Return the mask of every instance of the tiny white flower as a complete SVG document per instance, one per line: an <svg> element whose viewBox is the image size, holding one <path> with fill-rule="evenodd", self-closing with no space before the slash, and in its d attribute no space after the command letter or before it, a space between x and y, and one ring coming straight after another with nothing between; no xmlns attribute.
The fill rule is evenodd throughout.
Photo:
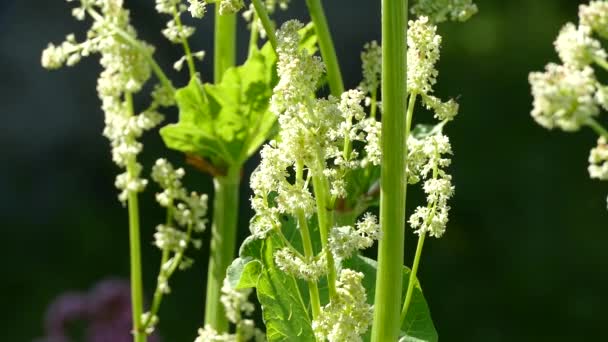
<svg viewBox="0 0 608 342"><path fill-rule="evenodd" d="M551 63L547 65L545 72L534 72L530 74L529 79L532 89L532 93L534 98L532 114L533 118L542 126L550 129L558 127L566 131L576 131L590 118L595 116L600 112L594 97L597 85L593 70L589 66L579 70L569 66L556 65Z"/></svg>
<svg viewBox="0 0 608 342"><path fill-rule="evenodd" d="M599 41L591 37L591 28L583 25L576 27L573 23L568 23L561 30L554 44L557 52L564 64L580 68L587 66L597 59L606 59L606 53L601 47Z"/></svg>
<svg viewBox="0 0 608 342"><path fill-rule="evenodd" d="M599 35L604 38L608 38L608 1L592 1L588 4L583 4L579 6L579 17L581 25L584 25L590 27Z"/></svg>
<svg viewBox="0 0 608 342"><path fill-rule="evenodd" d="M591 178L602 180L608 180L608 145L607 141L605 137L600 137L597 142L597 146L590 151L589 159L589 164L588 171Z"/></svg>

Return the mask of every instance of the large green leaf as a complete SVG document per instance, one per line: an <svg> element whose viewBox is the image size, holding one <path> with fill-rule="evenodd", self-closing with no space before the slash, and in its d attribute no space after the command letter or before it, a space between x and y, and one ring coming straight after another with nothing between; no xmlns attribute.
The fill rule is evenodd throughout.
<svg viewBox="0 0 608 342"><path fill-rule="evenodd" d="M241 165L270 137L276 134L276 116L269 111L269 102L274 87L278 81L276 69L276 55L268 43L261 50L253 52L242 66L233 67L226 70L219 84L202 84L195 76L187 86L176 91L176 102L179 109L179 122L162 127L160 133L168 147L182 152L195 154L210 160L216 166L221 167L233 165ZM309 24L300 30L300 46L313 55L317 49L317 40L313 25Z"/></svg>
<svg viewBox="0 0 608 342"><path fill-rule="evenodd" d="M273 53L255 51L242 66L228 68L219 84L201 84L197 77L192 78L187 86L176 91L176 100L180 114L178 123L168 125L161 129L161 134L166 144L170 148L189 153L193 153L209 159L216 165L241 165L250 155L254 153L270 134L277 119L268 109L272 90L277 81L275 70L276 58Z"/></svg>
<svg viewBox="0 0 608 342"><path fill-rule="evenodd" d="M263 317L266 327L267 340L271 342L288 341L315 341L311 326L311 321L296 281L293 277L287 275L276 267L273 256L276 251L284 246L280 238L275 233L271 233L263 240L247 239L241 247L240 257L235 260L227 271L229 279L235 287L255 287L258 299L262 305Z"/></svg>
<svg viewBox="0 0 608 342"><path fill-rule="evenodd" d="M407 335L404 341L417 341L434 342L438 341L438 335L434 326L428 306L422 292L419 282L416 282L409 309L404 322L401 328L402 332ZM375 287L377 267L377 261L359 255L343 262L343 267L364 273L363 284L367 291L368 303L373 304L375 293ZM407 288L411 272L409 268L403 266L403 289L402 298L404 298ZM369 332L365 338L369 341Z"/></svg>

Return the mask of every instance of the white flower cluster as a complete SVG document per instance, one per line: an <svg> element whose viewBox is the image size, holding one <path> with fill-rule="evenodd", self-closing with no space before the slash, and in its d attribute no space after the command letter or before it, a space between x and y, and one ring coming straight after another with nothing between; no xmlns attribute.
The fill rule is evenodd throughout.
<svg viewBox="0 0 608 342"><path fill-rule="evenodd" d="M219 13L222 15L232 14L236 13L244 7L244 3L243 0L219 0Z"/></svg>
<svg viewBox="0 0 608 342"><path fill-rule="evenodd" d="M579 14L580 23L578 27L572 23L567 23L561 30L554 44L563 65L558 65L551 63L546 66L545 72L532 72L529 77L534 99L532 114L533 118L542 126L548 128L558 127L566 131L576 131L599 113L599 106L606 106L606 90L596 79L594 71L590 66L594 63L605 66L607 55L606 51L602 48L599 41L592 36L594 32L601 36L606 38L608 18L608 1L593 1L588 5L580 5Z"/></svg>
<svg viewBox="0 0 608 342"><path fill-rule="evenodd" d="M408 66L407 83L408 91L421 96L425 107L435 113L435 118L442 120L452 120L458 112L458 104L452 99L445 102L432 95L434 85L436 84L438 73L436 65L440 57L441 36L436 34L437 27L429 21L429 17L421 16L416 21L409 21L407 41L408 49Z"/></svg>
<svg viewBox="0 0 608 342"><path fill-rule="evenodd" d="M371 247L375 241L380 239L381 234L380 227L376 217L370 213L366 213L361 221L357 222L356 229L351 226L334 227L330 232L329 243L329 247L334 256L337 260L342 260L350 258L356 250L357 251Z"/></svg>
<svg viewBox="0 0 608 342"><path fill-rule="evenodd" d="M225 333L218 333L211 325L206 325L198 331L198 336L194 342L229 342L252 341L261 342L266 341L265 334L260 330L255 327L255 322L251 319L243 319L243 314L247 315L251 315L255 308L253 304L247 300L253 289L233 289L227 279L224 279L222 290L222 294L220 300L224 306L227 318L232 323L236 325L237 332L235 334Z"/></svg>
<svg viewBox="0 0 608 342"><path fill-rule="evenodd" d="M174 219L179 226L186 228L191 227L195 232L202 233L206 228L207 220L205 219L208 209L208 196L205 194L200 195L195 192L188 193L181 183L181 179L186 174L182 168L176 169L165 159L158 159L152 169L152 179L164 190L156 195L156 199L160 205L169 209L173 215Z"/></svg>
<svg viewBox="0 0 608 342"><path fill-rule="evenodd" d="M163 251L170 252L174 255L164 263L158 276L158 289L163 293L170 293L169 280L176 268L184 269L189 267L192 263L191 259L185 257L184 253L191 243L197 249L202 246L201 239L192 239L192 231L200 233L205 230L207 221L204 217L206 216L208 199L207 195L199 195L193 192L189 196L181 181L185 173L182 168L176 169L165 159L158 159L152 169L152 179L160 186L163 191L156 194L156 199L160 205L167 208L172 218L170 222L175 221L176 225L168 224L157 225L154 237L156 246Z"/></svg>
<svg viewBox="0 0 608 342"><path fill-rule="evenodd" d="M410 20L408 24L407 44L408 48L408 56L407 54L408 66L407 83L409 91L421 94L426 94L432 92L432 88L435 83L438 72L435 66L440 57L441 36L436 34L436 26L430 23L428 17L423 16L414 21Z"/></svg>
<svg viewBox="0 0 608 342"><path fill-rule="evenodd" d="M276 252L274 258L277 267L284 272L297 278L308 281L317 281L322 276L326 275L327 271L327 261L324 252L321 252L318 256L307 258L298 254L298 255L290 248L286 247Z"/></svg>
<svg viewBox="0 0 608 342"><path fill-rule="evenodd" d="M365 289L362 285L363 274L349 269L343 269L337 282L337 296L328 304L322 307L318 319L313 321L313 330L318 341L341 342L345 341L354 342L364 341L361 337L368 329L372 322L373 316L373 309L366 301L366 294Z"/></svg>
<svg viewBox="0 0 608 342"><path fill-rule="evenodd" d="M197 18L199 19L203 18L206 12L206 1L202 0L188 0L189 6L188 5L188 10L193 18Z"/></svg>
<svg viewBox="0 0 608 342"><path fill-rule="evenodd" d="M433 22L438 23L448 20L459 21L465 21L478 12L477 6L470 0L418 0L411 10L413 14L424 16L428 16L432 18Z"/></svg>
<svg viewBox="0 0 608 342"><path fill-rule="evenodd" d="M592 1L587 5L580 5L579 10L579 16L581 25L587 26L592 28L598 35L608 40L608 2L604 0L600 1Z"/></svg>
<svg viewBox="0 0 608 342"><path fill-rule="evenodd" d="M153 48L137 38L135 30L129 23L129 12L123 8L123 0L80 0L80 6L72 11L77 20L84 20L86 13L93 19L93 23L87 34L87 40L78 43L73 34L68 35L65 42L58 46L51 44L42 53L42 64L45 68L56 69L65 64L69 66L76 64L81 58L96 53L101 55L100 62L103 69L98 79L97 88L105 116L105 128L103 134L111 141L113 161L119 166L125 168L126 172L117 176L115 184L122 191L118 198L124 203L127 199L129 192L139 192L145 188L147 181L140 178L142 167L136 160L136 155L142 151L142 145L137 140L143 132L156 126L163 120L163 116L155 110L160 106L172 104L172 90L165 87L157 87L153 95L153 102L149 109L138 115L134 115L131 94L138 92L150 77L151 69L148 60L153 52Z"/></svg>
<svg viewBox="0 0 608 342"><path fill-rule="evenodd" d="M600 137L597 142L597 146L591 150L589 157L589 165L588 169L590 177L602 180L608 180L608 145L606 137Z"/></svg>
<svg viewBox="0 0 608 342"><path fill-rule="evenodd" d="M224 306L227 318L231 322L236 324L241 320L242 314L251 315L255 309L253 303L249 302L248 298L252 292L252 288L242 289L235 289L231 287L229 280L225 277L221 291L222 293L220 299L221 302Z"/></svg>
<svg viewBox="0 0 608 342"><path fill-rule="evenodd" d="M254 194L252 206L256 214L250 226L253 234L262 238L269 230L280 227L279 215L285 214L297 217L298 213L303 213L309 218L316 210L315 200L309 188L309 182L293 182L292 171L297 163L301 162L309 178L314 175L326 177L329 181L331 196L336 198L346 196L345 183L343 178L346 170L362 166L366 163L378 164L380 160L379 136L380 126L374 119L366 119L364 110L361 104L365 95L359 90L352 90L344 93L339 100L332 97L328 99L316 99L314 95L324 68L322 63L318 57L311 56L304 50L299 49L299 39L298 30L303 26L295 21L289 21L277 32L278 72L280 78L271 101L271 110L277 115L281 129L279 138L268 143L262 148L260 164L251 176L251 184ZM344 140L365 142L367 138L369 142L366 148L367 158L359 159L360 153L353 149L348 153L344 152Z"/></svg>
<svg viewBox="0 0 608 342"><path fill-rule="evenodd" d="M362 52L361 51L362 71L363 79L359 86L360 89L367 94L371 94L377 91L380 85L382 68L382 50L380 45L375 41L366 43Z"/></svg>
<svg viewBox="0 0 608 342"><path fill-rule="evenodd" d="M587 123L588 119L599 114L599 108L594 96L597 88L597 82L592 68L588 66L582 69L577 69L571 66L549 63L546 67L545 72L532 72L529 77L534 99L533 104L532 117L542 126L549 129L558 127L565 131L576 131L583 125Z"/></svg>
<svg viewBox="0 0 608 342"><path fill-rule="evenodd" d="M452 154L451 146L447 137L441 134L427 136L422 140L418 140L411 136L408 146L411 146L408 161L408 183L416 182L422 179L426 179L423 188L427 196L427 207L419 206L411 216L409 220L410 225L418 234L429 233L430 236L436 237L440 237L444 234L448 220L448 215L450 208L446 202L454 195L454 188L451 182L451 176L441 169L450 165L450 159L441 157L444 154Z"/></svg>
<svg viewBox="0 0 608 342"><path fill-rule="evenodd" d="M599 41L595 39L591 36L592 30L590 27L582 25L577 27L572 23L567 23L561 30L554 44L557 52L564 64L579 68L587 66L598 59L606 59L606 53L602 48Z"/></svg>

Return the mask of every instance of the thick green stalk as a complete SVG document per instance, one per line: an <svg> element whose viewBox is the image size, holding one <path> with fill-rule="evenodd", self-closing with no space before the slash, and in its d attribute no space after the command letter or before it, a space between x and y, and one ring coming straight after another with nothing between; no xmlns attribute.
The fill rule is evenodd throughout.
<svg viewBox="0 0 608 342"><path fill-rule="evenodd" d="M409 279L408 286L404 303L402 309L400 318L400 322L402 325L405 320L410 303L413 292L414 286L417 282L417 272L419 265L424 243L426 234L426 232L421 232L418 241L412 268Z"/></svg>
<svg viewBox="0 0 608 342"><path fill-rule="evenodd" d="M128 191L128 199L129 233L130 249L130 274L131 296L132 309L133 331L134 342L146 342L147 338L146 334L143 328L141 319L143 311L143 293L142 276L139 215L138 196L136 191ZM130 177L137 177L135 160L129 160L127 163L127 171ZM134 115L132 93L126 93L125 96L130 117Z"/></svg>
<svg viewBox="0 0 608 342"><path fill-rule="evenodd" d="M329 239L329 233L333 226L333 214L334 214L329 202L329 185L327 179L323 174L323 165L319 165L318 165L312 177L314 191L317 209L317 215L322 246L326 254L328 273L327 279L330 298L334 298L336 295L336 272L334 259L328 245ZM321 155L320 151L316 154ZM319 159L319 164L322 162Z"/></svg>
<svg viewBox="0 0 608 342"><path fill-rule="evenodd" d="M227 176L214 177L215 192L213 204L213 214L212 237L208 268L205 313L205 323L210 325L219 332L227 332L229 324L226 317L224 308L220 301L221 291L227 268L234 259L239 207L240 165L232 165L228 170ZM214 79L215 83L221 82L222 76L227 69L235 65L236 53L236 14L223 15L219 14L219 4L216 4L215 14L214 51Z"/></svg>
<svg viewBox="0 0 608 342"><path fill-rule="evenodd" d="M229 170L228 176L214 178L215 192L213 203L213 213L212 236L208 269L205 315L205 324L209 324L219 332L226 332L228 328L228 323L223 305L220 301L221 291L227 268L231 263L235 255L239 204L240 167L234 167Z"/></svg>
<svg viewBox="0 0 608 342"><path fill-rule="evenodd" d="M381 168L381 180L380 223L383 235L379 243L377 279L374 303L375 307L371 341L376 342L396 341L399 337L402 282L402 263L404 255L406 176L405 171L407 151L406 138L406 101L407 97L406 78L407 72L406 51L407 0L382 0L382 69L383 117L381 147L383 158Z"/></svg>
<svg viewBox="0 0 608 342"><path fill-rule="evenodd" d="M303 244L304 254L306 258L310 258L314 257L314 253L310 236L310 233L307 220L303 210L299 210L297 214L298 224ZM313 319L317 319L320 314L320 303L319 292L317 284L315 281L307 281L309 292ZM301 187L303 186L303 163L301 159L298 159L296 163L296 184Z"/></svg>
<svg viewBox="0 0 608 342"><path fill-rule="evenodd" d="M214 80L216 84L220 82L225 70L235 65L236 57L236 14L219 15L219 4L216 4L215 15L214 42Z"/></svg>
<svg viewBox="0 0 608 342"><path fill-rule="evenodd" d="M331 94L339 98L344 91L344 87L339 64L325 14L322 5L321 0L305 0L312 20L314 24L322 57L325 63L327 72L327 77Z"/></svg>

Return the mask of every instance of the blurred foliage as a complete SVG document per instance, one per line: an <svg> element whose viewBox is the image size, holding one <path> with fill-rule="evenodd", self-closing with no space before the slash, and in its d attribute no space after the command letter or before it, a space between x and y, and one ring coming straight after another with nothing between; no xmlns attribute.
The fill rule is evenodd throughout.
<svg viewBox="0 0 608 342"><path fill-rule="evenodd" d="M608 213L605 200L608 184L590 180L586 172L588 151L596 141L590 130L573 134L545 131L530 118L531 98L526 74L557 58L551 44L563 24L576 18L578 2L570 0L478 0L480 13L465 24L444 24L440 29L444 39L437 92L442 96L460 96L461 117L447 129L456 155L451 169L457 189L447 233L441 240L428 240L419 274L441 341L548 341L601 340L604 332L608 282ZM1 111L0 144L3 148L0 172L0 213L3 233L2 332L3 341L29 341L42 334L42 321L48 303L65 290L85 290L108 276L128 277L127 214L117 200L113 184L116 171L110 159L108 142L101 135L103 120L94 88L98 64L89 59L74 69L48 73L39 66L40 52L49 41L60 41L67 32L82 34L83 25L72 19L63 0L0 1L0 105ZM379 38L379 2L357 0L325 2L347 86L355 86L360 80L359 51L365 42ZM192 341L202 320L206 249L195 253L195 267L174 277L172 293L161 308L160 333L174 341ZM142 37L158 45L156 55L166 69L181 56L179 50L163 40L159 32L165 19L155 14L152 0L127 0ZM145 282L148 298L153 291L159 253L152 245L153 227L163 218L153 201L152 184L142 196ZM157 132L146 135L143 162L149 168L156 157L165 156L183 166L182 156L165 148ZM199 22L193 49L212 51L211 17ZM189 188L210 192L212 188L209 178L187 167ZM291 9L280 17L306 19L303 1L295 1ZM241 240L246 234L249 191L242 192ZM409 265L414 254L415 236L408 232L406 256ZM244 23L240 21L240 61L246 54ZM211 79L211 58L204 60L203 79ZM412 210L421 198L419 193L408 206ZM245 169L247 176L257 161L253 160ZM177 112L171 112L168 121L176 122ZM185 74L176 85L186 85ZM424 112L415 118L424 123Z"/></svg>

